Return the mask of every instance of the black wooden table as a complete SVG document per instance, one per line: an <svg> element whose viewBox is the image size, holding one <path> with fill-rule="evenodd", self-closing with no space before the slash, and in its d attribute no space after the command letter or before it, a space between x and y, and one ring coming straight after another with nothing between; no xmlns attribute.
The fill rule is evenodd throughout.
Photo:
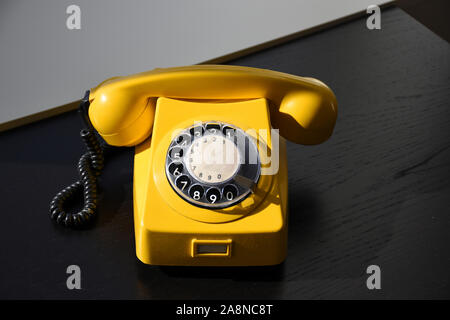
<svg viewBox="0 0 450 320"><path fill-rule="evenodd" d="M285 299L324 298L450 298L450 49L449 44L422 26L397 7L382 12L382 30L369 31L363 18L292 42L235 60L231 64L265 68L321 79L335 91L339 104L339 117L333 137L322 145L310 147L288 144L290 214L288 259L280 266L251 268L197 268L148 266L139 262L135 256L132 210L132 174L133 148L120 148L112 152L100 184L103 191L98 219L93 227L81 231L67 230L53 224L48 217L48 203L56 192L77 177L75 165L84 149L78 135L81 125L76 113L72 112L1 134L0 207L0 298L224 298L228 299L265 298ZM73 264L81 266L81 290L66 289L66 267ZM381 267L381 290L368 290L366 269L370 264Z"/></svg>

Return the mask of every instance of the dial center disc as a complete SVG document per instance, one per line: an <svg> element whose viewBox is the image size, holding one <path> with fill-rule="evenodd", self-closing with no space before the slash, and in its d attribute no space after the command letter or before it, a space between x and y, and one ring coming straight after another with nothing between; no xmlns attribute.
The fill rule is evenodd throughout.
<svg viewBox="0 0 450 320"><path fill-rule="evenodd" d="M221 183L233 177L239 169L240 163L240 156L239 151L235 144L230 140L220 135L207 135L195 140L187 150L186 159L187 168L191 175L195 177L198 180L205 183Z"/></svg>

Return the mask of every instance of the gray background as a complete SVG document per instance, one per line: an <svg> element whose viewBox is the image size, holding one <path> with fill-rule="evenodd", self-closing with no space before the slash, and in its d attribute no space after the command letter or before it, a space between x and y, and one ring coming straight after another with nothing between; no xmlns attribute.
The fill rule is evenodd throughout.
<svg viewBox="0 0 450 320"><path fill-rule="evenodd" d="M0 8L0 124L63 105L80 99L85 91L110 77L146 71L154 68L195 64L228 54L325 23L359 11L365 10L368 4L389 2L384 0L285 0L275 1L263 0L229 1L193 0L186 1L166 0L155 1L133 0L126 1L116 0L41 0L37 1L1 0ZM67 30L66 25L66 7L72 3L81 7L81 30Z"/></svg>

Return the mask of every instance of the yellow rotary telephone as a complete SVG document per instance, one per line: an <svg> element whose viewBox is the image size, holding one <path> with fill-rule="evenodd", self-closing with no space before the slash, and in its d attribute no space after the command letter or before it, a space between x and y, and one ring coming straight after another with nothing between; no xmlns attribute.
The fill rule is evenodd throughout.
<svg viewBox="0 0 450 320"><path fill-rule="evenodd" d="M337 103L333 92L320 81L267 70L237 66L203 65L154 70L134 75L109 79L87 93L81 107L88 113L87 121L110 146L136 146L134 165L134 214L136 249L137 257L146 264L163 265L229 266L271 265L281 263L287 254L287 168L285 140L276 133L293 142L306 145L319 144L331 136L337 116ZM89 150L79 161L80 180L59 193L51 203L51 217L65 226L79 226L92 219L97 205L96 179L103 166L102 148L89 128L81 133ZM85 207L74 215L64 211L64 202L79 189L84 189Z"/></svg>

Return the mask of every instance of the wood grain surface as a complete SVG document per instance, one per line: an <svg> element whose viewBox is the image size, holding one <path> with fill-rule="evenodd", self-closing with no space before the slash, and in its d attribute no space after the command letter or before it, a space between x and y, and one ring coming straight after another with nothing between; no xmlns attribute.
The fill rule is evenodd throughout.
<svg viewBox="0 0 450 320"><path fill-rule="evenodd" d="M288 144L289 186L289 243L287 260L279 266L250 268L194 268L145 266L135 256L132 210L132 174L133 148L112 149L100 184L102 195L98 221L92 227L78 231L62 229L48 219L48 204L55 193L78 177L74 166L84 149L78 136L81 125L75 111L1 134L0 207L2 218L0 237L0 298L65 298L248 299L264 298L285 299L335 299L450 298L450 73L450 45L396 7L382 11L382 29L371 31L366 28L365 19L358 19L325 31L235 60L231 64L265 68L321 79L335 91L339 104L339 116L334 135L324 144L311 147ZM66 290L66 267L72 264L80 265L82 272L82 290ZM368 290L366 268L373 263L381 268L381 290Z"/></svg>

